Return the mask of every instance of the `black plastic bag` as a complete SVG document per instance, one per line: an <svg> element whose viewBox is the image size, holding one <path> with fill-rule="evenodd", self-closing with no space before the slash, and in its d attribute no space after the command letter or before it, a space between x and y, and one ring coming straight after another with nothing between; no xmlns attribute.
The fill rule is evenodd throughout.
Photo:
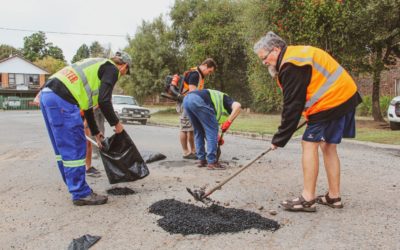
<svg viewBox="0 0 400 250"><path fill-rule="evenodd" d="M100 153L107 176L110 184L125 182L131 182L146 177L149 173L148 167L142 158L134 143L128 134L124 131L118 134L115 134L110 137L105 139L103 143L103 148Z"/></svg>
<svg viewBox="0 0 400 250"><path fill-rule="evenodd" d="M147 151L142 151L141 153L142 157L146 163L149 163L166 159L167 158L164 154L155 152Z"/></svg>
<svg viewBox="0 0 400 250"><path fill-rule="evenodd" d="M87 234L79 238L73 240L68 247L68 250L86 250L88 249L98 241L102 237L98 236L94 236Z"/></svg>

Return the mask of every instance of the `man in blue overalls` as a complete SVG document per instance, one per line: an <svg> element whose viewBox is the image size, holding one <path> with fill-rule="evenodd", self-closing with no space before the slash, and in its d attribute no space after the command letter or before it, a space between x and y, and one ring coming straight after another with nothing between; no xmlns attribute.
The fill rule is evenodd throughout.
<svg viewBox="0 0 400 250"><path fill-rule="evenodd" d="M95 121L92 108L98 104L105 117L111 126L115 126L115 132L120 133L124 130L123 125L115 114L111 101L113 88L120 76L129 73L129 67L131 64L131 57L125 52L118 52L111 59L99 58L89 58L73 64L64 68L51 76L40 93L40 105L51 142L55 151L58 167L61 173L62 177L72 196L73 204L78 206L87 205L101 205L107 202L107 196L99 195L93 192L86 182L85 175L86 138L85 137L83 123L80 114L80 109L84 110L84 114L92 135L95 136L98 146L102 147L103 134L99 131Z"/></svg>

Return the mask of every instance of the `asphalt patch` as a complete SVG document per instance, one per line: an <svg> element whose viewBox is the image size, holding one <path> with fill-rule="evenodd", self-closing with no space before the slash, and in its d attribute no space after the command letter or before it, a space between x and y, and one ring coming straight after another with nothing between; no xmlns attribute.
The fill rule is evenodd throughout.
<svg viewBox="0 0 400 250"><path fill-rule="evenodd" d="M263 217L259 214L241 209L227 208L214 204L209 207L201 207L190 204L183 203L174 199L165 199L152 204L149 209L149 212L162 216L157 222L160 227L171 234L180 234L184 235L197 234L210 235L222 233L233 233L247 230L252 228L262 230L276 231L280 226L276 221L269 219Z"/></svg>
<svg viewBox="0 0 400 250"><path fill-rule="evenodd" d="M117 187L107 190L107 193L111 195L131 195L136 193L135 191L129 188L125 187Z"/></svg>

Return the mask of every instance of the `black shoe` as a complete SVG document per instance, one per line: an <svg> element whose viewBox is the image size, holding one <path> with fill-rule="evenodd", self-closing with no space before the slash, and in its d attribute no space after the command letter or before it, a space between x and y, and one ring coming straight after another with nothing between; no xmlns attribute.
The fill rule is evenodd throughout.
<svg viewBox="0 0 400 250"><path fill-rule="evenodd" d="M101 172L94 167L90 167L87 171L86 169L86 174L87 176L97 178L101 176Z"/></svg>
<svg viewBox="0 0 400 250"><path fill-rule="evenodd" d="M196 155L197 154L191 153L185 156L182 157L185 159L197 160L198 159Z"/></svg>
<svg viewBox="0 0 400 250"><path fill-rule="evenodd" d="M73 204L77 206L92 205L101 205L107 203L108 199L108 197L103 195L99 195L93 192L91 194L84 198L82 198L77 200L73 200Z"/></svg>

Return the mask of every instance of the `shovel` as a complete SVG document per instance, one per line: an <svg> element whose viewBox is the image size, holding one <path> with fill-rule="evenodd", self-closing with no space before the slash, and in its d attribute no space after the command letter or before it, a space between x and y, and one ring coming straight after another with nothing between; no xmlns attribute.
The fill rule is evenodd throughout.
<svg viewBox="0 0 400 250"><path fill-rule="evenodd" d="M247 164L236 172L216 186L210 190L206 192L202 189L198 190L193 190L193 191L189 188L187 187L186 189L193 197L196 201L200 201L204 203L206 203L203 201L210 201L212 200L207 197L209 196L214 192L219 189L225 184L228 182L243 171L249 167L255 162L273 149L270 148L265 151L252 160ZM305 122L304 122L298 126L295 131L299 130L302 127L307 123Z"/></svg>
<svg viewBox="0 0 400 250"><path fill-rule="evenodd" d="M217 153L216 158L216 162L218 162L221 154L221 150L220 145L221 147L220 141L221 141L223 140L224 132L222 132L220 138L218 142Z"/></svg>

